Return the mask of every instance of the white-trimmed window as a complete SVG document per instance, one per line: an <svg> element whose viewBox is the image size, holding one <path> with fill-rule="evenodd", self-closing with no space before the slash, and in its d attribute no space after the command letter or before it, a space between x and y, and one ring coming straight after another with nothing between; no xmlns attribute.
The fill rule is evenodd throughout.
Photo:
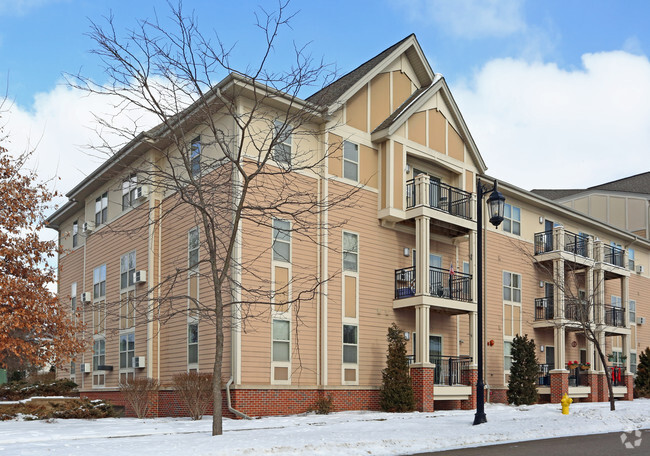
<svg viewBox="0 0 650 456"><path fill-rule="evenodd" d="M290 321L286 320L273 320L272 335L272 341L273 345L272 350L272 360L275 362L290 362Z"/></svg>
<svg viewBox="0 0 650 456"><path fill-rule="evenodd" d="M343 364L358 364L358 325L353 325L343 324Z"/></svg>
<svg viewBox="0 0 650 456"><path fill-rule="evenodd" d="M105 297L106 291L106 264L104 264L94 269L93 274L93 298L96 299L100 298Z"/></svg>
<svg viewBox="0 0 650 456"><path fill-rule="evenodd" d="M120 289L123 290L134 286L134 278L136 266L136 252L135 250L121 256L120 265Z"/></svg>
<svg viewBox="0 0 650 456"><path fill-rule="evenodd" d="M137 184L138 182L136 174L131 174L123 181L122 186L122 210L125 210L133 205L135 201Z"/></svg>
<svg viewBox="0 0 650 456"><path fill-rule="evenodd" d="M504 339L504 371L510 371L512 364L512 341L505 341Z"/></svg>
<svg viewBox="0 0 650 456"><path fill-rule="evenodd" d="M188 325L188 369L196 369L198 365L198 360L199 352L198 354L199 338L199 327L198 322L189 322Z"/></svg>
<svg viewBox="0 0 650 456"><path fill-rule="evenodd" d="M196 267L199 261L199 231L198 226L189 230L188 235L188 266L190 269Z"/></svg>
<svg viewBox="0 0 650 456"><path fill-rule="evenodd" d="M502 226L504 231L517 235L521 234L520 228L521 220L521 208L506 203L504 206L504 218Z"/></svg>
<svg viewBox="0 0 650 456"><path fill-rule="evenodd" d="M503 271L503 299L506 301L521 303L521 275L519 274Z"/></svg>
<svg viewBox="0 0 650 456"><path fill-rule="evenodd" d="M121 334L120 337L119 347L120 369L133 369L133 358L135 354L135 332L128 332L130 333Z"/></svg>
<svg viewBox="0 0 650 456"><path fill-rule="evenodd" d="M358 272L358 260L359 248L358 235L353 233L343 232L343 271Z"/></svg>
<svg viewBox="0 0 650 456"><path fill-rule="evenodd" d="M273 218L273 238L272 242L273 258L274 261L289 262L291 261L291 224L288 220L277 219Z"/></svg>
<svg viewBox="0 0 650 456"><path fill-rule="evenodd" d="M359 146L356 144L348 141L344 141L343 146L343 176L344 178L358 182L359 178Z"/></svg>
<svg viewBox="0 0 650 456"><path fill-rule="evenodd" d="M76 363L73 361L71 361L70 364L70 376L73 381L74 381L76 374Z"/></svg>
<svg viewBox="0 0 650 456"><path fill-rule="evenodd" d="M103 371L99 370L100 366L105 366L105 338L98 338L94 340L93 347L93 355L92 359L93 367L93 387L101 387L105 385L105 375Z"/></svg>
<svg viewBox="0 0 650 456"><path fill-rule="evenodd" d="M634 271L635 271L635 253L634 249L629 248L627 249L628 253L628 266L629 270Z"/></svg>
<svg viewBox="0 0 650 456"><path fill-rule="evenodd" d="M95 207L95 225L98 226L107 222L108 193L106 192L100 196L96 198Z"/></svg>
<svg viewBox="0 0 650 456"><path fill-rule="evenodd" d="M276 138L276 144L273 153L273 158L277 164L288 167L291 165L292 155L292 130L291 126L280 121L276 120L274 123Z"/></svg>
<svg viewBox="0 0 650 456"><path fill-rule="evenodd" d="M78 240L79 234L78 236L79 228L78 222L79 221L75 220L72 225L72 247L74 248L78 246Z"/></svg>
<svg viewBox="0 0 650 456"><path fill-rule="evenodd" d="M202 146L200 136L198 136L191 141L190 148L190 167L192 176L196 176L200 174L201 168L201 160Z"/></svg>
<svg viewBox="0 0 650 456"><path fill-rule="evenodd" d="M631 352L630 355L630 372L634 374L636 374L637 370L637 354L633 352Z"/></svg>
<svg viewBox="0 0 650 456"><path fill-rule="evenodd" d="M77 283L75 282L71 284L71 320L76 323L77 313Z"/></svg>
<svg viewBox="0 0 650 456"><path fill-rule="evenodd" d="M630 324L635 324L636 322L636 301L634 300L629 300L628 310L629 314L629 320Z"/></svg>

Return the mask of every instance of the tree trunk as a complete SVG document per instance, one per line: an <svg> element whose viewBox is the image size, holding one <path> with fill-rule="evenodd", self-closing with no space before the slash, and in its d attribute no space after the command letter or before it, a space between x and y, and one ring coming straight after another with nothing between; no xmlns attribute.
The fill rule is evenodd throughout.
<svg viewBox="0 0 650 456"><path fill-rule="evenodd" d="M611 377L608 372L608 366L604 355L601 347L599 343L596 343L595 345L601 360L601 362L604 367L606 380L607 380L609 396L610 407L610 411L615 411L615 401L613 391L613 385Z"/></svg>
<svg viewBox="0 0 650 456"><path fill-rule="evenodd" d="M213 370L213 414L212 435L223 435L222 420L222 371L223 349L224 342L223 339L223 315L222 310L223 308L221 304L222 298L220 291L215 290L215 297L216 315L215 322L216 326L215 349L215 358Z"/></svg>

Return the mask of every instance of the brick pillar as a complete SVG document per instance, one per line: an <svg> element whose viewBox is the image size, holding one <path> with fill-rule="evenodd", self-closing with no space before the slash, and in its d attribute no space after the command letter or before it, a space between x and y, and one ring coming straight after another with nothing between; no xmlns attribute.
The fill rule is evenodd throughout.
<svg viewBox="0 0 650 456"><path fill-rule="evenodd" d="M605 373L601 373L597 375L598 391L598 397L597 402L607 402L609 399L609 392L608 387L607 378Z"/></svg>
<svg viewBox="0 0 650 456"><path fill-rule="evenodd" d="M461 410L472 410L476 409L477 403L477 390L476 386L478 379L478 372L476 368L467 370L463 374L463 384L472 386L470 399L461 401ZM467 378L464 376L467 375Z"/></svg>
<svg viewBox="0 0 650 456"><path fill-rule="evenodd" d="M590 388L590 392L587 397L588 398L582 399L586 402L597 402L599 397L599 392L598 375L590 370L586 375L587 380L587 384L588 384Z"/></svg>
<svg viewBox="0 0 650 456"><path fill-rule="evenodd" d="M564 370L554 370L550 372L550 384L551 392L550 399L551 403L559 403L565 393L568 393L568 379L569 375L568 371Z"/></svg>
<svg viewBox="0 0 650 456"><path fill-rule="evenodd" d="M625 375L625 379L627 388L627 392L623 398L623 400L633 401L634 384L634 375L629 373Z"/></svg>
<svg viewBox="0 0 650 456"><path fill-rule="evenodd" d="M435 369L433 365L418 365L410 367L410 371L416 404L416 410L422 412L434 412L434 375Z"/></svg>

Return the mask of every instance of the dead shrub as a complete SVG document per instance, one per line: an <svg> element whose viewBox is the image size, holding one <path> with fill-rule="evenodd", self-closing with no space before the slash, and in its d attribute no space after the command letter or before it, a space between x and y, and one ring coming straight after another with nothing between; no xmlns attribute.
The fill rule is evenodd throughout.
<svg viewBox="0 0 650 456"><path fill-rule="evenodd" d="M178 374L173 377L173 384L180 397L187 406L192 420L200 420L205 413L212 399L212 385L213 375L209 373L188 372Z"/></svg>
<svg viewBox="0 0 650 456"><path fill-rule="evenodd" d="M159 387L158 381L150 378L139 377L131 380L127 383L120 383L120 391L128 403L130 404L138 418L144 418L149 410L150 408L154 393L158 391Z"/></svg>
<svg viewBox="0 0 650 456"><path fill-rule="evenodd" d="M318 399L315 404L312 410L317 414L326 415L334 411L334 405L332 396L328 394L327 396L323 396Z"/></svg>

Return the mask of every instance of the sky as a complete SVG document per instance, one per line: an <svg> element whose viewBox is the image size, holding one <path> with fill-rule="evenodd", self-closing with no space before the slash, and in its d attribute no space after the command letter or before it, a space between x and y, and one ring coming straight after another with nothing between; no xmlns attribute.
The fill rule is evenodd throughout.
<svg viewBox="0 0 650 456"><path fill-rule="evenodd" d="M488 168L488 174L523 188L584 188L650 170L650 61L650 1L600 1L451 0L293 1L287 9L294 15L289 26L282 29L269 64L274 71L290 66L294 45L306 46L312 57L342 75L414 32L434 71L444 75ZM157 17L164 22L171 12L167 2L150 0L0 0L0 87L8 96L0 121L9 137L8 148L14 153L34 148L33 165L44 180L56 177L56 189L66 192L100 164L102 159L88 149L88 144L99 144L93 116L110 113L110 100L84 94L66 85L66 74L81 74L100 83L108 81L89 35L91 23L106 25L106 17L113 15L116 33L122 36L140 20ZM216 34L228 47L233 46L232 61L243 70L259 58L263 37L255 26L255 14L278 7L275 1L248 1L184 0L183 11L194 14L204 35ZM300 93L305 98L319 88L313 86Z"/></svg>

